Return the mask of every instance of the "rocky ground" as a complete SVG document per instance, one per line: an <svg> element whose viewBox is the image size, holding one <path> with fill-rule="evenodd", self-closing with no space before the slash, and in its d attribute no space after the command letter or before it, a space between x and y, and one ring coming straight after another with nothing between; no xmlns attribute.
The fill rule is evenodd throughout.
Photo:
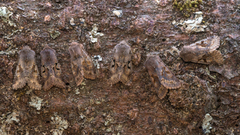
<svg viewBox="0 0 240 135"><path fill-rule="evenodd" d="M15 0L8 0L0 3L0 89L0 135L46 135L50 134L59 135L110 134L114 135L129 134L163 134L196 135L200 134L221 135L235 135L240 134L240 44L240 0L202 0L197 4L189 6L190 11L184 8L177 8L180 1L164 0ZM40 52L46 44L55 49L62 71L62 80L67 85L65 89L54 87L47 91L31 89L27 86L21 89L13 90L12 86L18 60L18 53L26 44L35 51L37 64L40 72ZM133 65L133 72L130 76L132 83L129 87L120 82L111 86L106 84L111 75L109 67L113 53L112 48L122 40L127 41L131 47L133 54L141 54L140 65ZM144 62L148 53L156 52L167 66L184 85L180 89L169 90L165 98L159 99L157 95L157 89L153 86L148 73L144 68ZM98 56L103 59L98 61L100 68L97 79L93 80L85 79L78 88L73 77L70 63L69 44L74 41L83 44L90 57ZM220 46L217 50L221 52L224 60L223 64L202 64L184 61L180 58L179 53L184 45L189 45L197 41L216 35L220 37ZM195 20L194 12L202 11L202 19L197 25L198 30L186 29L181 25L190 19ZM41 84L45 83L41 79Z"/></svg>

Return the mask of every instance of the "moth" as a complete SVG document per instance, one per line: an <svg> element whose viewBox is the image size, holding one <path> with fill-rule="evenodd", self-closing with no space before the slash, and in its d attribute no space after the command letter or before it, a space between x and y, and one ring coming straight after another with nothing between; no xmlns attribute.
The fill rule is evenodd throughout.
<svg viewBox="0 0 240 135"><path fill-rule="evenodd" d="M180 56L184 61L189 62L199 63L204 64L208 64L215 63L222 64L224 60L223 59L222 55L220 51L216 50L220 45L220 37L217 36L213 36L199 41L194 43L187 46L183 46L183 47L180 53Z"/></svg>
<svg viewBox="0 0 240 135"><path fill-rule="evenodd" d="M168 91L168 89L176 89L181 87L181 83L165 65L158 55L149 54L144 64L146 68L147 69L150 76L150 78L154 86L155 87L157 88L158 96L161 99L163 99L166 95Z"/></svg>
<svg viewBox="0 0 240 135"><path fill-rule="evenodd" d="M113 50L114 54L109 68L110 68L110 71L112 74L110 78L110 81L111 85L116 83L121 82L126 85L130 85L131 83L129 76L132 71L132 56L131 47L125 42L127 41L121 41L120 43L115 46Z"/></svg>
<svg viewBox="0 0 240 135"><path fill-rule="evenodd" d="M59 64L57 59L55 50L49 47L50 46L45 46L43 50L40 52L41 58L41 74L44 81L43 89L46 90L48 90L54 86L56 86L60 88L65 88L65 84L61 79L61 71L60 64Z"/></svg>
<svg viewBox="0 0 240 135"><path fill-rule="evenodd" d="M14 79L14 83L12 87L14 89L18 89L22 88L27 84L32 89L40 90L41 88L41 84L39 84L39 72L36 64L35 57L35 52L32 50L31 50L29 46L24 46L23 49L18 52L19 58L18 63L15 74Z"/></svg>
<svg viewBox="0 0 240 135"><path fill-rule="evenodd" d="M78 86L82 83L83 79L83 78L92 79L92 80L96 78L95 76L93 63L91 59L88 55L86 51L84 49L83 45L76 42L73 42L70 44L69 51L71 58L71 66L73 74L74 77L77 85Z"/></svg>

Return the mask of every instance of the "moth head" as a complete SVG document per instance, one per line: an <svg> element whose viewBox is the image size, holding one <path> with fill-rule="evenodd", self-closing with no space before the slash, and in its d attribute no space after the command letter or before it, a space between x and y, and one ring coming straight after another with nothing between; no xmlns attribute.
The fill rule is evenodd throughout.
<svg viewBox="0 0 240 135"><path fill-rule="evenodd" d="M35 61L34 56L28 55L29 54L25 55L25 54L21 57L20 55L20 62L22 66L25 70L31 70L32 69L34 64L35 64Z"/></svg>
<svg viewBox="0 0 240 135"><path fill-rule="evenodd" d="M131 47L124 41L120 42L119 44L114 47L114 56L111 63L111 71L114 72L125 73L123 74L129 75L132 69L132 58L131 58L132 56Z"/></svg>
<svg viewBox="0 0 240 135"><path fill-rule="evenodd" d="M41 73L42 77L46 79L46 78L50 76L54 76L59 74L59 72L56 72L60 70L60 64L59 66L58 61L56 55L55 50L54 50L51 48L47 46L48 47L46 47L40 52L41 56Z"/></svg>
<svg viewBox="0 0 240 135"><path fill-rule="evenodd" d="M31 69L32 71L33 66L35 63L35 52L32 50L31 50L29 46L24 46L22 50L18 52L19 56L19 63L22 67L24 69L30 72Z"/></svg>
<svg viewBox="0 0 240 135"><path fill-rule="evenodd" d="M54 64L58 62L56 55L56 51L51 48L48 46L46 46L40 53L41 57L41 61L42 65L46 65L44 66L49 65L50 65Z"/></svg>
<svg viewBox="0 0 240 135"><path fill-rule="evenodd" d="M75 60L82 57L81 54L82 56L82 52L83 46L82 45L75 42L74 42L70 44L71 46L69 48L70 55L72 60Z"/></svg>
<svg viewBox="0 0 240 135"><path fill-rule="evenodd" d="M148 71L150 78L152 82L155 87L159 88L161 85L158 78L157 71L158 73L158 69L160 62L159 64L159 59L158 55L148 55L146 60L144 64L145 67Z"/></svg>

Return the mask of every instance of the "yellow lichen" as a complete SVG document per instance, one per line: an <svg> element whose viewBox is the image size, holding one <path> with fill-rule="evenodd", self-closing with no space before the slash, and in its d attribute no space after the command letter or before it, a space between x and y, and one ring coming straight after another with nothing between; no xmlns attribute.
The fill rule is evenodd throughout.
<svg viewBox="0 0 240 135"><path fill-rule="evenodd" d="M189 17L191 13L196 11L196 7L197 9L201 3L202 5L202 0L174 0L173 3L173 7L179 10L183 13L184 16Z"/></svg>

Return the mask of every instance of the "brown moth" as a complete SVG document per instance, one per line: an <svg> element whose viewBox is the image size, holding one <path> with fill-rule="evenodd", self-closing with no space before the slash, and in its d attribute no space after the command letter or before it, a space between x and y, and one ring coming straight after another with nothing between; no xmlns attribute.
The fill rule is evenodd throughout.
<svg viewBox="0 0 240 135"><path fill-rule="evenodd" d="M114 53L110 66L110 70L112 74L110 81L111 85L119 82L119 81L126 85L130 85L131 83L130 79L129 81L129 76L132 71L132 58L131 60L132 55L131 48L125 41L122 41L113 48Z"/></svg>
<svg viewBox="0 0 240 135"><path fill-rule="evenodd" d="M154 55L150 54L151 55L148 55L146 60L144 64L146 68L147 69L150 76L150 78L153 84L158 90L157 89L158 95L158 97L161 99L163 99L166 95L168 91L168 89L176 89L181 87L181 83L172 73L165 65L158 55Z"/></svg>
<svg viewBox="0 0 240 135"><path fill-rule="evenodd" d="M18 52L19 56L18 64L16 70L14 78L14 83L12 87L13 89L17 89L22 88L27 84L32 89L40 90L41 88L41 83L40 85L38 81L39 79L39 72L36 64L35 57L35 52L32 50L31 50L29 46L24 46L23 49Z"/></svg>
<svg viewBox="0 0 240 135"><path fill-rule="evenodd" d="M93 63L91 59L88 55L86 51L84 49L83 45L76 42L72 42L70 45L69 50L71 58L71 64L73 75L75 79L77 86L78 86L82 83L83 79L83 78L92 79L92 80L95 79L95 74L93 68L94 68Z"/></svg>
<svg viewBox="0 0 240 135"><path fill-rule="evenodd" d="M61 71L60 64L59 64L57 59L55 50L51 48L48 46L47 46L40 52L41 58L41 74L45 83L44 84L43 89L45 90L49 90L51 87L56 86L60 88L65 88L65 84L64 83L61 79Z"/></svg>
<svg viewBox="0 0 240 135"><path fill-rule="evenodd" d="M216 36L213 36L199 41L194 43L187 46L183 46L183 48L180 53L180 57L185 61L187 62L191 62L205 64L217 63L220 64L224 62L222 55L220 51L216 50L220 45L220 37Z"/></svg>

